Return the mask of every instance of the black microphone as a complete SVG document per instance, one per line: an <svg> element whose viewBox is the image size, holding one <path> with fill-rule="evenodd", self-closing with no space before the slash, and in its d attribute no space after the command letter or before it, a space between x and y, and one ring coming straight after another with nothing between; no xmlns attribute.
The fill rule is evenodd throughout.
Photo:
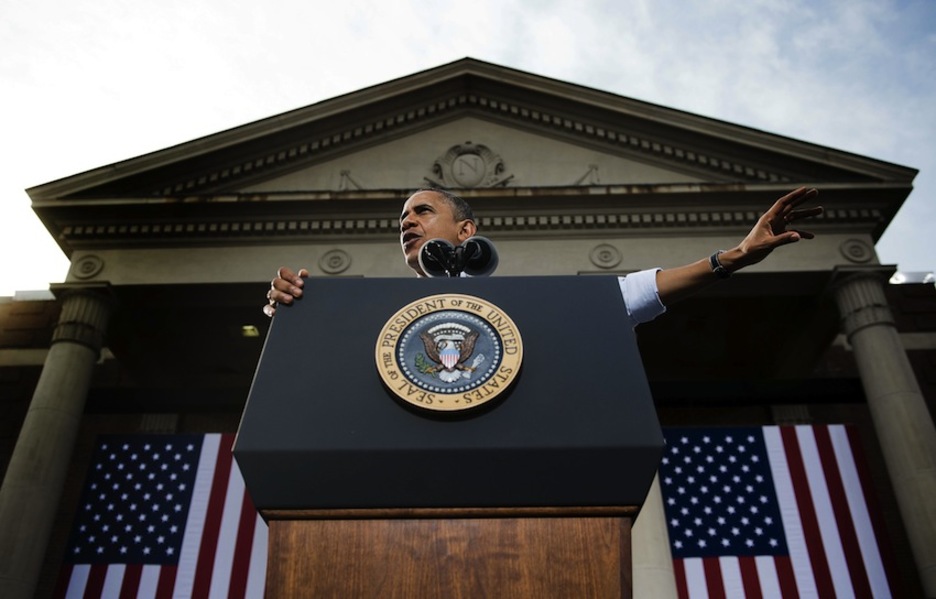
<svg viewBox="0 0 936 599"><path fill-rule="evenodd" d="M468 238L457 250L464 247L462 254L462 271L467 275L472 277L489 276L495 271L499 263L499 256L493 244L489 239L479 236Z"/></svg>
<svg viewBox="0 0 936 599"><path fill-rule="evenodd" d="M487 276L494 272L499 263L498 254L492 242L484 237L476 236L468 239L459 246L455 246L446 240L439 238L432 239L424 243L420 250L418 258L420 267L425 275L431 277L459 277L462 272L471 277Z"/></svg>
<svg viewBox="0 0 936 599"><path fill-rule="evenodd" d="M456 271L455 246L446 240L438 238L426 241L421 247L418 258L419 265L424 274L429 277L459 277L460 271Z"/></svg>

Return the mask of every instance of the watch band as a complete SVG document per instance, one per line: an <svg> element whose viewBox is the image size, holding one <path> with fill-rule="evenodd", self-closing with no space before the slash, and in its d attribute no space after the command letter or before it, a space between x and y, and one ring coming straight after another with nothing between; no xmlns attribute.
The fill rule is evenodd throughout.
<svg viewBox="0 0 936 599"><path fill-rule="evenodd" d="M731 276L731 272L726 269L720 262L718 257L724 250L717 250L710 256L709 261L713 272L720 278L728 278Z"/></svg>

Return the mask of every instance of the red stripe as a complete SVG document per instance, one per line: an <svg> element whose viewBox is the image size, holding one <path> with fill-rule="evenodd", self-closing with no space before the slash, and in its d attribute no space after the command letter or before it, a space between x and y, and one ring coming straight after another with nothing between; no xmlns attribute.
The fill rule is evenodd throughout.
<svg viewBox="0 0 936 599"><path fill-rule="evenodd" d="M868 511L871 524L890 590L894 597L905 597L902 580L889 538L881 509L857 427L850 425L845 425L845 427L858 476Z"/></svg>
<svg viewBox="0 0 936 599"><path fill-rule="evenodd" d="M709 599L726 599L726 595L723 582L719 560L718 558L702 558L703 567L705 575Z"/></svg>
<svg viewBox="0 0 936 599"><path fill-rule="evenodd" d="M161 566L159 573L159 578L155 595L156 599L171 599L173 598L177 572L177 566Z"/></svg>
<svg viewBox="0 0 936 599"><path fill-rule="evenodd" d="M854 592L857 598L871 597L872 593L865 569L857 536L841 477L841 473L837 462L828 427L824 426L809 427L814 433L827 487L847 564Z"/></svg>
<svg viewBox="0 0 936 599"><path fill-rule="evenodd" d="M66 595L68 587L73 571L74 564L66 563L62 566L52 597L54 599L64 599Z"/></svg>
<svg viewBox="0 0 936 599"><path fill-rule="evenodd" d="M124 576L120 590L119 599L132 599L137 596L143 567L142 564L126 564Z"/></svg>
<svg viewBox="0 0 936 599"><path fill-rule="evenodd" d="M689 599L688 586L685 572L684 561L681 559L674 559L673 562L675 582L676 582L677 594L680 599Z"/></svg>
<svg viewBox="0 0 936 599"><path fill-rule="evenodd" d="M744 590L744 595L745 599L762 599L763 596L759 579L755 558L748 556L738 557L741 577Z"/></svg>
<svg viewBox="0 0 936 599"><path fill-rule="evenodd" d="M233 559L230 586L227 599L241 599L245 596L249 569L250 558L253 547L253 539L256 526L257 512L246 491L243 498Z"/></svg>
<svg viewBox="0 0 936 599"><path fill-rule="evenodd" d="M103 588L108 568L108 564L93 564L90 568L88 579L85 588L83 596L86 599L98 599L102 597Z"/></svg>
<svg viewBox="0 0 936 599"><path fill-rule="evenodd" d="M817 519L809 491L809 487L802 457L796 437L795 427L783 426L779 428L784 445L786 456L807 548L817 589L820 597L836 597L828 564L825 558L824 546L821 538Z"/></svg>
<svg viewBox="0 0 936 599"><path fill-rule="evenodd" d="M193 597L207 597L210 590L217 545L232 462L231 444L233 440L233 435L222 435L219 447L200 547L193 586Z"/></svg>
<svg viewBox="0 0 936 599"><path fill-rule="evenodd" d="M781 590L781 596L786 599L798 599L799 595L791 559L787 556L775 556L774 561L777 572L779 585Z"/></svg>

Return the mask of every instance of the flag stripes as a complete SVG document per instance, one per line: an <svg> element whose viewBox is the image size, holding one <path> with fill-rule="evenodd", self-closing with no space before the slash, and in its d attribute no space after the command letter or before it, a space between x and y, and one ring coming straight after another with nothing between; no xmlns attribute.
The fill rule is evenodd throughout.
<svg viewBox="0 0 936 599"><path fill-rule="evenodd" d="M202 598L262 599L266 572L267 534L266 526L254 508L231 454L234 435L208 434L200 438L200 450L179 552L176 560L162 563L128 562L65 563L54 596L58 599L134 598L157 599ZM181 436L139 435L131 438L123 437L132 446L171 444ZM110 504L99 509L113 511L114 497L109 497ZM102 443L115 441L102 438Z"/></svg>
<svg viewBox="0 0 936 599"><path fill-rule="evenodd" d="M868 494L871 486L856 431L847 425L782 427L695 429L666 429L667 453L661 471L661 485L673 549L677 591L681 599L821 597L893 597L897 578L893 560L886 545L873 497ZM757 483L744 477L755 477L756 452L762 445L782 523L782 539L774 545L784 549L777 553L761 550L755 542L747 541L752 553L734 539L774 534L768 525L757 525L759 514L743 518L744 525L725 524L723 502L730 502L732 514L755 503ZM699 549L687 541L704 538L710 541ZM771 503L761 498L762 508Z"/></svg>

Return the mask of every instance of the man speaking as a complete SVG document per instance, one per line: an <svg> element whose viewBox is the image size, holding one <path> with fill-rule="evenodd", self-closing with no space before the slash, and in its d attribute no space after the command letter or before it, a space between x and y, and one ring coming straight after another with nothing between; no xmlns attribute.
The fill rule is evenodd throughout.
<svg viewBox="0 0 936 599"><path fill-rule="evenodd" d="M802 204L817 197L818 191L813 188L799 188L780 198L761 216L746 237L734 248L716 251L708 257L683 266L669 269L652 269L633 273L619 279L628 315L633 325L651 320L665 311L667 306L741 269L762 261L777 247L815 237L810 233L797 228L795 222L823 213L820 206L801 208ZM438 189L424 189L414 193L405 201L400 218L400 242L406 264L420 277L426 276L419 262L420 251L427 240L443 239L456 246L477 234L477 226L471 208L463 199L447 191ZM309 275L308 270L303 268L295 272L283 266L272 281L263 310L269 317L274 315L279 304L289 305L303 294L304 278Z"/></svg>

